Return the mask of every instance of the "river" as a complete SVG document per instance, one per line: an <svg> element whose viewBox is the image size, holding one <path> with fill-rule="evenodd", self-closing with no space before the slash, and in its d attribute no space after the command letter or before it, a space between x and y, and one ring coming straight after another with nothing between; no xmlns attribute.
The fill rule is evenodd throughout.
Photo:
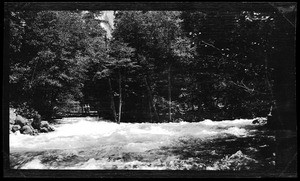
<svg viewBox="0 0 300 181"><path fill-rule="evenodd" d="M274 136L266 130L260 129L261 125L252 124L253 119L242 119L218 121L205 120L201 122L190 123L186 122L172 123L124 123L118 124L90 117L85 117L75 118L62 118L51 125L55 128L55 131L34 136L12 133L9 138L10 150L10 166L14 169L86 169L91 170L100 169L111 169L134 170L138 169L147 170L251 170L266 168L270 169L275 166Z"/></svg>

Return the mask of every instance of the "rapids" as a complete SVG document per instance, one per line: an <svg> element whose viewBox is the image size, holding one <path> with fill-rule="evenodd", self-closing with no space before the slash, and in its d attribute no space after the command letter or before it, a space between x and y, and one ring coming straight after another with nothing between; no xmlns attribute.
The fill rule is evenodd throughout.
<svg viewBox="0 0 300 181"><path fill-rule="evenodd" d="M176 169L193 169L198 170L213 169L217 170L222 168L215 164L220 162L226 155L230 156L238 153L243 159L248 158L247 166L259 163L263 164L256 160L260 146L273 139L272 135L268 135L263 131L259 130L259 125L252 124L253 119L248 119L226 120L219 122L215 122L210 120L194 123L183 122L175 123L124 123L118 124L89 117L84 118L80 118L65 118L58 120L56 124L51 124L55 128L55 132L41 133L36 136L32 136L20 134L10 134L9 140L10 148L10 163L12 168L19 169ZM232 143L240 143L245 141L244 145L232 145ZM268 163L272 164L272 159ZM252 155L251 159L248 155Z"/></svg>

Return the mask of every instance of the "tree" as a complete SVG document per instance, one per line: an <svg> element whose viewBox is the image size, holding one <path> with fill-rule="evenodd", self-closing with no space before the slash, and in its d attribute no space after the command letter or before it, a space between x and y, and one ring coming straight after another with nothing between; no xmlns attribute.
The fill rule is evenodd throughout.
<svg viewBox="0 0 300 181"><path fill-rule="evenodd" d="M117 123L120 124L122 112L122 102L123 104L122 95L122 79L124 79L124 73L130 71L131 71L139 66L135 64L135 62L131 60L131 59L134 49L129 47L125 44L116 40L113 40L110 45L110 51L109 53L112 58L113 56L113 60L109 62L106 63L108 63L107 67L108 67L114 71L114 73L116 73L118 77L119 91L119 106L118 119Z"/></svg>
<svg viewBox="0 0 300 181"><path fill-rule="evenodd" d="M141 12L120 12L116 17L116 29L114 33L114 37L121 39L136 49L136 53L135 57L141 59L139 62L143 68L145 75L144 80L146 84L149 100L153 99L151 85L162 86L164 82L158 83L162 85L155 84L149 85L149 77L154 77L167 75L167 85L168 113L168 120L172 121L172 100L171 87L172 75L171 76L172 68L179 57L178 51L181 49L174 49L181 37L180 18L179 19L180 12L163 12L153 11ZM157 112L152 100L149 105L149 110L153 109L155 113ZM154 80L158 82L162 80Z"/></svg>
<svg viewBox="0 0 300 181"><path fill-rule="evenodd" d="M203 80L196 83L202 82L202 96L197 97L204 97L210 94L211 99L200 99L197 101L199 106L209 108L208 112L215 115L222 113L226 117L233 118L236 116L249 117L267 114L272 104L272 77L270 77L271 69L267 69L266 60L267 55L272 53L275 46L271 36L274 25L274 18L267 13L243 11L239 13L221 12L223 13L207 12L182 12L184 30L189 36L196 47L198 55L196 66L199 68L193 71L202 72L194 74L195 78ZM223 116L218 119L224 119Z"/></svg>
<svg viewBox="0 0 300 181"><path fill-rule="evenodd" d="M11 20L11 26L16 27L15 23L21 24L20 33L23 29L23 36L19 36L18 51L18 57L22 57L22 59L18 59L13 56L11 58L11 70L10 79L12 92L11 93L11 100L17 104L26 102L41 114L43 118L50 119L57 110L57 108L64 105L67 100L72 99L80 99L82 96L81 91L83 83L85 79L87 52L90 39L95 37L96 33L103 33L103 30L95 27L95 25L83 20L82 15L78 12L70 12L66 11L62 12L54 11L42 11L35 14L30 12L15 12L19 17L18 21ZM22 94L18 94L18 90L15 89L21 85Z"/></svg>
<svg viewBox="0 0 300 181"><path fill-rule="evenodd" d="M284 33L292 34L292 28L288 29L281 27L277 16L272 12L245 11L241 10L236 12L152 11L120 11L116 12L115 28L111 27L113 38L108 39L101 25L107 21L99 18L103 13L97 11L77 12L63 12L53 11L31 12L15 12L10 14L11 38L10 42L11 64L10 85L12 89L11 98L15 104L25 102L37 110L45 117L51 117L55 112L55 107L61 108L73 100L78 100L82 102L91 102L98 112L109 111L108 117L118 123L128 120L148 120L152 122L167 121L173 121L180 118L189 121L197 121L207 118L217 120L261 116L267 115L275 106L273 89L275 70L273 59L286 49L286 44L290 49L293 45L280 42L276 36L289 37L291 40L292 35L283 36Z"/></svg>

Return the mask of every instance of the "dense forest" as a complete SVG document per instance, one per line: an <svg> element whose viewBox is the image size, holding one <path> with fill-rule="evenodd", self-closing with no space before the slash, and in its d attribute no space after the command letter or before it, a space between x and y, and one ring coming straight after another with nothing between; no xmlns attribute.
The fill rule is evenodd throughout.
<svg viewBox="0 0 300 181"><path fill-rule="evenodd" d="M99 117L117 122L151 122L155 123L184 121L191 122L197 122L206 119L218 120L244 118L265 117L271 114L277 105L274 96L274 82L276 78L280 64L277 60L284 56L288 59L293 59L295 27L283 18L293 17L295 11L288 9L281 12L275 6L273 11L264 12L252 11L229 12L201 11L114 11L114 25L100 18L104 11L10 11L6 19L9 23L9 105L16 108L21 115L30 118L40 115L44 120L49 120L60 115L64 115L76 101L82 105L89 104L92 110L98 111ZM113 34L108 36L102 24L108 24ZM290 76L295 76L293 68ZM295 96L292 89L290 96Z"/></svg>

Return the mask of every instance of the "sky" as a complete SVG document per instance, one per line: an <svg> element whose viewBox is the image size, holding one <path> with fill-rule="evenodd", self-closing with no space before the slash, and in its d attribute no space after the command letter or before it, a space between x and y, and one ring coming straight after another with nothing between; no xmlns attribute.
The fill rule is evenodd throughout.
<svg viewBox="0 0 300 181"><path fill-rule="evenodd" d="M106 23L101 23L101 26L105 29L107 33L107 37L110 38L112 37L111 33L112 33L113 28L114 30L114 11L103 11L103 15L98 19L105 20L109 23L108 24Z"/></svg>

